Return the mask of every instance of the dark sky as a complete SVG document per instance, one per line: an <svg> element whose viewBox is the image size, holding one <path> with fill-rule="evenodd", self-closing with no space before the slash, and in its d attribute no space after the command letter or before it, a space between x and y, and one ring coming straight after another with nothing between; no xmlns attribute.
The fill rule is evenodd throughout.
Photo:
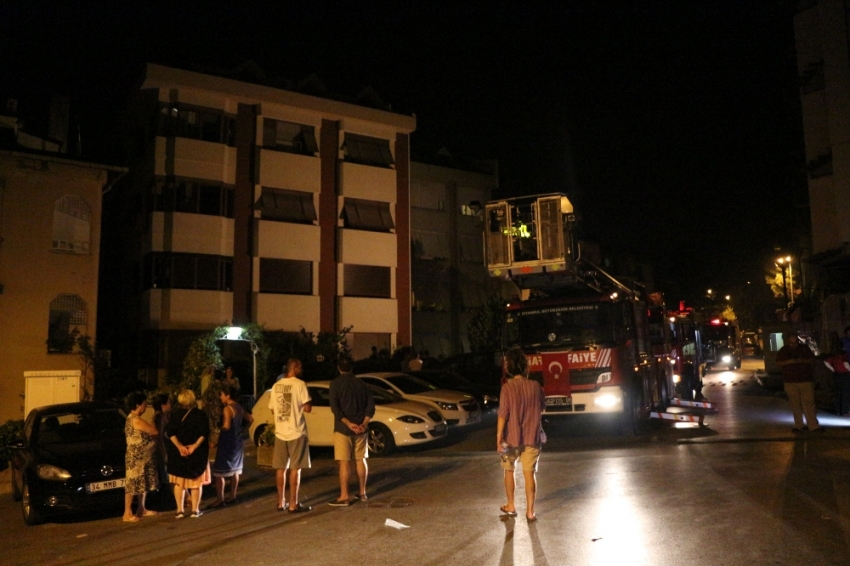
<svg viewBox="0 0 850 566"><path fill-rule="evenodd" d="M736 0L625 2L300 2L164 2L127 0L97 12L80 2L0 2L0 95L19 97L23 112L53 93L71 95L88 156L111 161L109 127L145 61L190 68L233 68L251 59L268 75L299 81L314 73L333 91L354 95L369 85L397 112L417 114L418 128L413 137L413 153L429 154L444 146L458 157L499 159L502 196L562 191L570 196L582 217L585 235L654 257L658 270L689 297L696 288L734 289L747 280L758 282L775 245L797 254L808 217L793 37L793 2Z"/></svg>

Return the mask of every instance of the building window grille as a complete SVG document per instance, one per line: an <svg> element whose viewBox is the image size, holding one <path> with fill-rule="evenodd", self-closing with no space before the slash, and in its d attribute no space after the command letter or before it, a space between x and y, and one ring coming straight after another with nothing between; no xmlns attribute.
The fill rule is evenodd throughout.
<svg viewBox="0 0 850 566"><path fill-rule="evenodd" d="M260 293L267 293L313 295L313 271L312 262L308 261L260 258Z"/></svg>
<svg viewBox="0 0 850 566"><path fill-rule="evenodd" d="M87 303L77 294L60 294L49 304L49 322L47 346L48 353L69 353L73 351L76 336L85 335L85 328L87 324Z"/></svg>
<svg viewBox="0 0 850 566"><path fill-rule="evenodd" d="M63 197L55 202L54 207L52 243L53 251L77 254L90 254L91 222L91 208L84 199L78 196L69 195Z"/></svg>
<svg viewBox="0 0 850 566"><path fill-rule="evenodd" d="M357 297L391 298L391 267L345 264L344 269L344 296Z"/></svg>
<svg viewBox="0 0 850 566"><path fill-rule="evenodd" d="M344 157L345 161L366 165L385 167L390 167L394 162L390 148L389 140L371 137L350 133L346 133L342 148L344 152Z"/></svg>
<svg viewBox="0 0 850 566"><path fill-rule="evenodd" d="M390 232L394 229L394 225L388 202L364 200L364 199L345 198L342 216L345 228L381 232Z"/></svg>
<svg viewBox="0 0 850 566"><path fill-rule="evenodd" d="M314 127L280 120L265 118L263 122L263 147L280 151L305 155L315 155L318 151Z"/></svg>
<svg viewBox="0 0 850 566"><path fill-rule="evenodd" d="M305 224L312 224L317 220L317 216L312 193L280 189L275 189L263 187L260 199L255 204L255 209L260 210L262 219Z"/></svg>

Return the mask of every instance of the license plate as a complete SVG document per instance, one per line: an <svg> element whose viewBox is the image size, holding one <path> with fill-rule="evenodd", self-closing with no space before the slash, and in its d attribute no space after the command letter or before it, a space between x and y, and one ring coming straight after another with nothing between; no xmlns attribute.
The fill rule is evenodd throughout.
<svg viewBox="0 0 850 566"><path fill-rule="evenodd" d="M87 493L94 493L96 492L114 489L124 488L125 483L125 479L121 479L111 480L99 482L90 483L86 484L86 489Z"/></svg>
<svg viewBox="0 0 850 566"><path fill-rule="evenodd" d="M546 397L546 406L571 406L571 398L565 397Z"/></svg>

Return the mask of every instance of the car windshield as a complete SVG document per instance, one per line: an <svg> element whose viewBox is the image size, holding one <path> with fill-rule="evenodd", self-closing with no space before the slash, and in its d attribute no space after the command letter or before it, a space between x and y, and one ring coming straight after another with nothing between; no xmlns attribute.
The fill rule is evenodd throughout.
<svg viewBox="0 0 850 566"><path fill-rule="evenodd" d="M39 445L62 444L73 443L124 437L125 416L117 409L107 408L105 409L95 409L42 415L39 420L37 441Z"/></svg>
<svg viewBox="0 0 850 566"><path fill-rule="evenodd" d="M408 375L398 375L385 378L391 383L398 388L405 394L418 394L433 391L439 388L419 378Z"/></svg>
<svg viewBox="0 0 850 566"><path fill-rule="evenodd" d="M391 392L369 384L367 386L374 399L375 405L385 405L402 401L404 401L404 399Z"/></svg>
<svg viewBox="0 0 850 566"><path fill-rule="evenodd" d="M506 337L509 345L518 345L524 347L544 348L549 347L570 347L574 349L614 342L614 327L612 305L608 303L592 303L588 304L569 305L539 308L533 308L507 313L506 322Z"/></svg>

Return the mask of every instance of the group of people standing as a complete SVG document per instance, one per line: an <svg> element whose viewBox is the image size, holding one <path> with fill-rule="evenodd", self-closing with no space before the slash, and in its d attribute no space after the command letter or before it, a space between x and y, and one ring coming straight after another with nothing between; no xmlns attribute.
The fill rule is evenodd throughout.
<svg viewBox="0 0 850 566"><path fill-rule="evenodd" d="M312 401L305 383L301 378L302 364L298 359L290 359L272 389L269 404L274 419L275 435L273 466L276 470L277 498L277 511L295 513L310 512L312 507L299 502L300 477L302 469L310 468L309 446L305 414L312 411ZM365 383L352 373L352 361L343 357L338 363L339 376L330 382L329 403L334 416L334 457L339 466L340 497L330 502L330 506L347 506L357 499L363 500L367 499L366 487L368 475L368 424L375 412L374 401ZM356 496L350 497L349 488L352 464L357 477L359 490ZM289 499L285 497L287 477L289 481Z"/></svg>
<svg viewBox="0 0 850 566"><path fill-rule="evenodd" d="M172 483L177 520L187 516L186 498L188 492L191 509L187 515L196 518L201 516L200 503L203 486L215 481L217 499L208 507L213 508L235 502L244 456L241 431L243 421L252 422L252 417L236 401L238 391L234 385L224 385L221 390L222 420L215 460L210 466L210 428L208 415L198 407L194 393L186 388L177 394L178 407L172 412L168 394L154 398L154 425L140 418L147 408L147 397L141 392L128 396L129 412L125 429L127 443L124 521L133 522L157 513L145 506L147 492L157 490L162 483ZM516 463L520 463L525 482L527 522L535 522L536 474L542 445L545 441L541 418L545 407L545 396L539 383L528 379L528 367L525 355L518 347L506 354L506 367L511 377L502 388L497 423L497 450L501 457L507 503L499 508L504 517L517 517L514 498ZM338 363L339 374L330 384L329 401L334 417L334 457L338 464L340 492L328 505L342 508L367 497L368 459L368 426L375 413L375 402L366 384L352 373L352 360L343 357ZM305 382L301 379L302 365L298 359L290 359L272 389L269 405L273 415L275 436L273 466L276 470L277 510L291 514L309 512L313 508L298 501L302 469L311 467L305 414L312 411L312 400ZM352 471L356 477L357 493L351 495ZM225 478L231 478L229 494L225 496ZM132 509L134 498L138 503L135 514ZM289 484L288 499L286 495L287 479Z"/></svg>
<svg viewBox="0 0 850 566"><path fill-rule="evenodd" d="M211 484L214 478L217 497L211 508L235 502L244 456L241 426L243 421L251 423L252 417L238 403L238 386L224 382L220 388L221 422L214 462L210 463L211 435L210 419L207 413L199 408L194 392L188 389L180 390L176 398L178 406L172 412L170 396L166 394L156 395L153 401L154 411L153 425L140 417L147 409L147 396L140 392L129 394L127 401L129 411L125 428L127 439L124 522L137 522L143 517L158 514L145 506L147 492L163 489L165 484L171 484L176 505L175 519L187 517L198 518L203 514L200 508L203 486ZM226 478L230 478L229 496L224 495ZM186 506L187 493L191 509L187 513ZM132 506L135 499L137 503L135 513Z"/></svg>

